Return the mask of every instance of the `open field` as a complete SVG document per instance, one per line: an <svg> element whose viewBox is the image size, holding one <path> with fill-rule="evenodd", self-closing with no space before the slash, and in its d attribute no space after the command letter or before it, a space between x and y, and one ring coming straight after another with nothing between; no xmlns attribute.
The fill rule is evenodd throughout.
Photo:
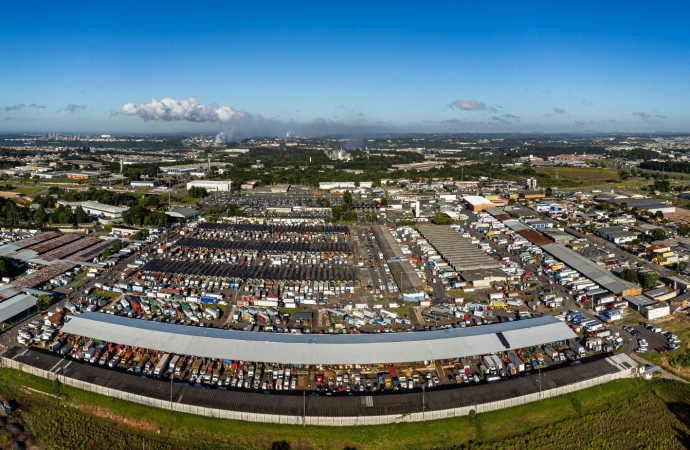
<svg viewBox="0 0 690 450"><path fill-rule="evenodd" d="M572 187L578 187L597 186L610 183L620 184L620 179L616 170L609 168L586 168L564 167L534 167L533 169L539 174L543 174L547 177L540 177L539 181L539 185L543 187L561 187L565 188Z"/></svg>
<svg viewBox="0 0 690 450"><path fill-rule="evenodd" d="M145 448L172 449L192 448L275 449L458 449L462 448L495 449L609 448L614 449L645 448L680 449L690 444L690 386L669 381L622 380L575 393L510 409L465 417L420 423L344 428L285 426L232 421L176 413L127 402L76 389L10 369L0 369L0 391L18 401L30 428L46 446L54 448L132 448L145 444ZM26 390L24 386L53 395L58 398Z"/></svg>
<svg viewBox="0 0 690 450"><path fill-rule="evenodd" d="M44 186L28 185L14 185L14 188L9 192L13 193L25 195L32 195L38 192L42 191L46 189Z"/></svg>

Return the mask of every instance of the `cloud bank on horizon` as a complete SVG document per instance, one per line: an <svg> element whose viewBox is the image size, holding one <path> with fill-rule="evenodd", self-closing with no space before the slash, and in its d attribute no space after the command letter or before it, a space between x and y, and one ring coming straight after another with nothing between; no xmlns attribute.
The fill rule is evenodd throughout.
<svg viewBox="0 0 690 450"><path fill-rule="evenodd" d="M146 103L127 103L121 109L120 114L127 115L135 115L146 121L173 121L206 122L228 122L246 120L258 121L263 119L262 115L249 113L244 110L237 110L231 107L218 105L214 103L208 104L199 103L196 98L177 100L170 98L164 98L160 100L153 99Z"/></svg>
<svg viewBox="0 0 690 450"><path fill-rule="evenodd" d="M219 139L227 141L262 135L297 135L310 137L323 135L338 134L359 135L374 132L397 130L397 127L387 124L375 122L371 123L360 120L353 123L348 123L337 120L337 117L320 116L310 121L301 123L293 121L286 122L273 118L267 118L257 113L250 113L242 109L238 109L228 106L221 106L215 103L201 103L195 98L182 99L164 98L160 100L154 99L144 103L137 103L131 102L123 105L120 111L112 111L109 117L122 116L135 116L147 122L152 121L166 122L181 121L195 123L218 123L222 129L218 135ZM362 116L361 112L358 117Z"/></svg>

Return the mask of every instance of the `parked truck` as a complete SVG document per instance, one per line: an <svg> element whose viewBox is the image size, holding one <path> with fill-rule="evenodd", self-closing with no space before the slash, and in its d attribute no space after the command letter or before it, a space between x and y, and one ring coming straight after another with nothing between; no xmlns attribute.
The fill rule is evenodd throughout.
<svg viewBox="0 0 690 450"><path fill-rule="evenodd" d="M580 358L585 356L585 351L584 347L575 340L572 338L569 342L569 346L571 350L575 353L576 357Z"/></svg>
<svg viewBox="0 0 690 450"><path fill-rule="evenodd" d="M514 352L510 351L509 353L508 351L508 357L510 361L515 367L518 372L522 372L526 369L524 363Z"/></svg>
<svg viewBox="0 0 690 450"><path fill-rule="evenodd" d="M166 353L161 357L156 366L154 370L154 376L158 377L162 375L164 373L168 366L171 356L171 355Z"/></svg>

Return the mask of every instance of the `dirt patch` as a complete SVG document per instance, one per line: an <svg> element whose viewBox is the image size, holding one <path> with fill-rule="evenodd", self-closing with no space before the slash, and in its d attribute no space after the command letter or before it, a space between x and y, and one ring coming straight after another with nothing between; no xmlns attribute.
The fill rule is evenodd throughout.
<svg viewBox="0 0 690 450"><path fill-rule="evenodd" d="M115 414L109 409L104 407L87 405L74 403L69 403L70 406L98 417L105 418L135 428L151 432L155 432L158 428L155 422L147 421L140 421Z"/></svg>

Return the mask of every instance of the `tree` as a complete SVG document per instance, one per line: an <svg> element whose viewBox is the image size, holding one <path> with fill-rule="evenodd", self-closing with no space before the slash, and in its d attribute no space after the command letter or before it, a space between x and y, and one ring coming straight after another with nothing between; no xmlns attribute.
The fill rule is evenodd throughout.
<svg viewBox="0 0 690 450"><path fill-rule="evenodd" d="M350 191L348 190L346 190L343 194L343 202L348 205L351 205L352 203L352 195Z"/></svg>
<svg viewBox="0 0 690 450"><path fill-rule="evenodd" d="M653 241L662 241L667 239L667 236L664 230L660 228L654 228L648 232L649 235Z"/></svg>
<svg viewBox="0 0 690 450"><path fill-rule="evenodd" d="M632 283L639 284L640 282L637 271L628 268L623 270L620 275L623 280L627 281Z"/></svg>
<svg viewBox="0 0 690 450"><path fill-rule="evenodd" d="M453 219L450 217L437 215L432 218L432 222L437 225L449 225L453 223Z"/></svg>
<svg viewBox="0 0 690 450"><path fill-rule="evenodd" d="M76 222L79 223L83 223L87 222L88 218L87 214L81 206L78 206L75 210L75 214L74 212Z"/></svg>
<svg viewBox="0 0 690 450"><path fill-rule="evenodd" d="M682 226L678 227L678 234L683 237L688 237L686 236L690 235L690 226L686 225L680 225Z"/></svg>
<svg viewBox="0 0 690 450"><path fill-rule="evenodd" d="M119 252L122 248L122 242L118 240L113 244L112 249L112 251L115 252Z"/></svg>
<svg viewBox="0 0 690 450"><path fill-rule="evenodd" d="M654 286L658 280L659 279L659 275L657 272L653 271L648 271L650 272L646 272L643 278L642 285L645 288L650 288Z"/></svg>
<svg viewBox="0 0 690 450"><path fill-rule="evenodd" d="M37 299L36 303L36 307L40 310L44 310L51 306L51 302L52 304L52 299L49 295L45 294L40 294Z"/></svg>
<svg viewBox="0 0 690 450"><path fill-rule="evenodd" d="M111 254L111 252L109 248L107 248L103 250L102 254L102 258L103 260L107 260L110 258Z"/></svg>
<svg viewBox="0 0 690 450"><path fill-rule="evenodd" d="M551 187L547 187L545 191L545 196L548 197L552 197L553 195L553 191Z"/></svg>
<svg viewBox="0 0 690 450"><path fill-rule="evenodd" d="M380 201L381 206L385 206L384 207L388 205L388 198L386 197L382 197Z"/></svg>
<svg viewBox="0 0 690 450"><path fill-rule="evenodd" d="M43 206L39 205L34 214L33 218L35 223L41 224L45 222L47 217L47 215Z"/></svg>
<svg viewBox="0 0 690 450"><path fill-rule="evenodd" d="M620 205L621 210L625 211L626 209L627 211L627 206L628 206L626 202L622 202Z"/></svg>
<svg viewBox="0 0 690 450"><path fill-rule="evenodd" d="M188 196L192 198L204 198L208 196L208 193L206 189L202 187L193 187L188 190Z"/></svg>
<svg viewBox="0 0 690 450"><path fill-rule="evenodd" d="M684 271L687 267L687 263L685 262L680 262L677 267L677 270L680 272Z"/></svg>

